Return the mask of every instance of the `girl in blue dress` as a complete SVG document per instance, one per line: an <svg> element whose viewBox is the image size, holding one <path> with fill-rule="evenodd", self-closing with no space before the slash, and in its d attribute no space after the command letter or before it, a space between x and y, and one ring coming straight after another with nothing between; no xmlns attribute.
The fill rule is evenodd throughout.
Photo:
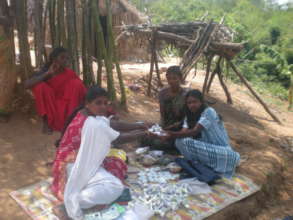
<svg viewBox="0 0 293 220"><path fill-rule="evenodd" d="M201 92L197 90L191 90L186 95L186 117L185 117L182 130L175 132L168 132L167 138L176 138L175 146L186 159L199 162L211 168L215 171L227 177L231 177L234 173L236 167L240 159L239 153L234 151L230 145L227 133L220 116L217 113L213 108L207 106L204 102L203 97Z"/></svg>

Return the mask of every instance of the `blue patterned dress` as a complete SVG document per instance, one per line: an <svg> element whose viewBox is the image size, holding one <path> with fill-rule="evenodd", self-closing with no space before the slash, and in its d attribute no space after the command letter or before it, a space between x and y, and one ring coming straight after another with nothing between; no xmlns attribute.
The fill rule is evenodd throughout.
<svg viewBox="0 0 293 220"><path fill-rule="evenodd" d="M214 109L209 107L204 110L198 122L200 124L203 126L200 139L186 138L177 139L175 143L177 148L186 159L200 162L202 164L206 165L211 168L215 171L227 177L231 177L234 173L236 167L240 159L240 155L231 148L228 135L222 121ZM185 118L183 127L188 129L187 120Z"/></svg>

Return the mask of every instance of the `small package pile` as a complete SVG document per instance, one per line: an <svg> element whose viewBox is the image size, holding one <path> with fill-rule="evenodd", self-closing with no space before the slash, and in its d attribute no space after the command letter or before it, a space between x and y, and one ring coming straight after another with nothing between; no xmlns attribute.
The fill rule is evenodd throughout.
<svg viewBox="0 0 293 220"><path fill-rule="evenodd" d="M189 193L188 188L188 184L184 184L174 183L174 179L175 180L179 178L179 174L173 174L168 171L162 171L160 167L154 167L139 172L137 184L139 185L140 191L138 192L131 192L136 196L133 196L133 200L129 203L129 207L135 206L135 204L143 204L155 213L163 216L170 210L176 210L185 200Z"/></svg>
<svg viewBox="0 0 293 220"><path fill-rule="evenodd" d="M150 129L149 127L148 131L159 136L165 136L167 135L165 131L162 129L160 125L157 124L153 125Z"/></svg>

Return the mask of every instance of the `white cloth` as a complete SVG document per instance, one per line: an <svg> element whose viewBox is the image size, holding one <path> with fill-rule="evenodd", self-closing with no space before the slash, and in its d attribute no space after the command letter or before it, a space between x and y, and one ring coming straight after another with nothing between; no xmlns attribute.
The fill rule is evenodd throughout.
<svg viewBox="0 0 293 220"><path fill-rule="evenodd" d="M188 184L188 190L191 195L203 194L207 194L212 192L211 188L210 187L207 183L202 182L198 180L196 179L198 178L187 178L189 179L184 179L179 181L179 184Z"/></svg>
<svg viewBox="0 0 293 220"><path fill-rule="evenodd" d="M150 210L149 208L142 204L136 203L133 208L127 210L123 215L116 220L148 220L154 215L154 211Z"/></svg>
<svg viewBox="0 0 293 220"><path fill-rule="evenodd" d="M81 219L83 215L81 208L88 208L97 204L106 204L110 202L107 198L115 200L123 192L123 186L121 181L106 171L100 166L109 152L111 143L114 140L118 137L120 133L112 129L109 125L109 120L104 117L96 117L89 116L84 123L81 133L81 143L77 157L69 175L65 188L64 197L64 202L67 213L70 218L77 219ZM115 192L111 196L106 193L111 193L113 187ZM102 193L102 197L97 196L98 193ZM117 197L118 191L121 192ZM105 195L107 195L105 199Z"/></svg>

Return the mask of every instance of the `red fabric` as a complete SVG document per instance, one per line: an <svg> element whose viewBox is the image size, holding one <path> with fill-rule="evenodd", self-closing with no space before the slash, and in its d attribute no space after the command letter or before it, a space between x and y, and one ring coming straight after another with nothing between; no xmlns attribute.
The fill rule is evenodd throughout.
<svg viewBox="0 0 293 220"><path fill-rule="evenodd" d="M87 116L83 115L82 113L78 112L74 119L72 121L67 128L57 150L55 159L53 165L53 181L51 189L54 194L59 200L63 201L63 198L66 181L67 180L66 171L67 163L74 163L76 159L80 145L81 141L81 131ZM122 181L124 180L127 170L127 166L125 162L118 158L114 157L106 157L103 164L104 168Z"/></svg>
<svg viewBox="0 0 293 220"><path fill-rule="evenodd" d="M125 162L119 158L112 156L107 156L103 162L103 165L106 170L118 178L123 182L126 177L127 171L127 166Z"/></svg>
<svg viewBox="0 0 293 220"><path fill-rule="evenodd" d="M37 113L41 116L47 116L48 123L49 127L54 130L61 131L67 118L73 111L77 107L83 102L85 94L87 90L79 78L73 70L66 68L63 72L44 82L39 83L33 87L32 91L35 97Z"/></svg>

